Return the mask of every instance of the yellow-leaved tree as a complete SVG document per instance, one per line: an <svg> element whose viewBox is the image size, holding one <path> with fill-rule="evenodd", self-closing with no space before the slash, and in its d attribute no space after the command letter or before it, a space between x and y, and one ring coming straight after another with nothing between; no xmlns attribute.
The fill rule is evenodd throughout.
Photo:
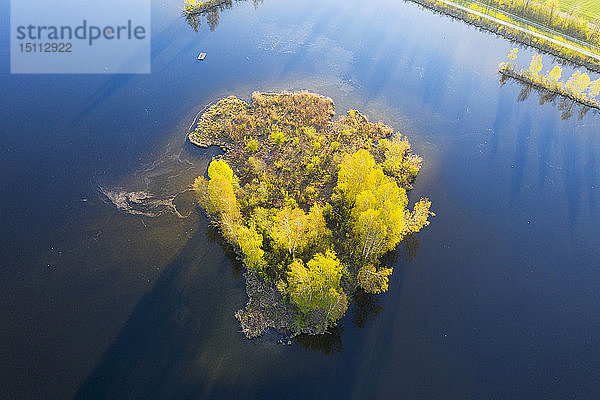
<svg viewBox="0 0 600 400"><path fill-rule="evenodd" d="M543 68L542 59L541 55L538 54L533 56L530 64L529 71L534 77L538 77L539 73L542 69Z"/></svg>
<svg viewBox="0 0 600 400"><path fill-rule="evenodd" d="M346 155L340 166L337 190L341 191L341 198L351 206L352 230L357 246L354 253L359 256L362 263L374 261L381 255L389 250L393 250L406 234L419 231L422 227L429 224L428 219L429 215L434 215L429 210L431 204L428 199L422 199L416 204L413 213L407 210L408 201L405 189L399 187L393 178L385 175L380 167L369 152L362 149L351 155Z"/></svg>
<svg viewBox="0 0 600 400"><path fill-rule="evenodd" d="M329 321L334 321L340 318L345 312L347 308L347 296L340 286L340 282L343 271L343 267L333 250L328 250L325 254L317 253L305 266L302 260L296 259L290 264L287 274L288 292L293 303L298 306L302 313L307 314L320 309Z"/></svg>
<svg viewBox="0 0 600 400"><path fill-rule="evenodd" d="M598 79L593 81L589 84L588 89L589 93L593 96L595 97L599 95L597 94L600 94L600 78Z"/></svg>
<svg viewBox="0 0 600 400"><path fill-rule="evenodd" d="M340 169L338 175L337 187L342 195L343 200L349 204L354 204L357 195L364 190L371 190L378 185L385 177L381 167L378 167L372 155L366 149L361 149L351 155L346 155L340 165Z"/></svg>
<svg viewBox="0 0 600 400"><path fill-rule="evenodd" d="M242 258L247 271L248 306L236 314L248 338L258 336L269 326L287 329L295 333L323 333L345 314L348 306L348 295L358 290L370 293L387 292L392 269L381 265L382 256L395 248L406 235L418 231L429 223L431 202L422 198L410 209L407 195L421 166L422 159L412 153L407 139L381 123L373 123L357 111L349 111L346 115L334 122L334 105L331 99L305 92L296 94L253 94L252 106L233 97L223 99L203 112L196 129L189 134L190 141L201 146L218 145L226 151L223 157L210 163L207 177L197 177L193 186L199 202L227 241ZM516 56L516 48L509 58L513 61Z"/></svg>
<svg viewBox="0 0 600 400"><path fill-rule="evenodd" d="M509 60L507 63L502 63L500 64L500 68L514 69L515 65L516 65L515 61L517 58L518 48L514 48L509 52L508 56Z"/></svg>
<svg viewBox="0 0 600 400"><path fill-rule="evenodd" d="M573 72L573 74L565 84L565 89L571 91L574 95L579 96L583 96L583 92L584 92L590 83L590 79L587 73L582 73L579 71Z"/></svg>
<svg viewBox="0 0 600 400"><path fill-rule="evenodd" d="M382 166L384 172L396 178L404 185L408 185L416 176L421 168L422 158L413 154L408 154L410 148L410 144L407 138L397 134L391 140L385 139L380 140L379 144L384 151L384 159Z"/></svg>
<svg viewBox="0 0 600 400"><path fill-rule="evenodd" d="M547 0L544 4L544 9L548 15L549 17L548 23L551 24L552 22L553 17L556 11L560 9L560 4L559 0Z"/></svg>
<svg viewBox="0 0 600 400"><path fill-rule="evenodd" d="M294 256L297 251L300 253L309 242L310 238L310 227L308 217L302 209L286 207L278 211L274 219L273 228L270 234L276 246L287 250L290 255Z"/></svg>
<svg viewBox="0 0 600 400"><path fill-rule="evenodd" d="M389 276L393 273L393 268L381 268L377 269L374 265L369 264L364 266L359 270L357 278L360 287L368 293L375 293L375 294L384 292L388 290Z"/></svg>
<svg viewBox="0 0 600 400"><path fill-rule="evenodd" d="M307 216L309 227L310 240L315 243L319 242L319 240L322 240L331 235L331 232L327 229L325 220L324 209L316 202L310 209Z"/></svg>
<svg viewBox="0 0 600 400"><path fill-rule="evenodd" d="M546 77L547 80L556 85L558 85L560 79L562 75L562 69L557 65L556 64L548 73Z"/></svg>
<svg viewBox="0 0 600 400"><path fill-rule="evenodd" d="M259 273L263 273L265 265L263 247L263 236L257 232L254 226L249 227L244 225L238 201L235 192L239 185L239 181L228 164L221 160L213 160L208 169L209 180L199 177L195 179L193 187L201 204L211 216L218 220L223 236L230 242L238 246L245 257L245 261L249 268Z"/></svg>

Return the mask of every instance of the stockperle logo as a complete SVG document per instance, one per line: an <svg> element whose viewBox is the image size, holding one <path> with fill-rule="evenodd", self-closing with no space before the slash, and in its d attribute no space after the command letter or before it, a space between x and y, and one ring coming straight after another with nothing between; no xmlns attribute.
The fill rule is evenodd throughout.
<svg viewBox="0 0 600 400"><path fill-rule="evenodd" d="M25 0L11 0L11 73L150 73L151 55L150 34L150 0L105 0L101 1L77 0L60 0L52 2Z"/></svg>

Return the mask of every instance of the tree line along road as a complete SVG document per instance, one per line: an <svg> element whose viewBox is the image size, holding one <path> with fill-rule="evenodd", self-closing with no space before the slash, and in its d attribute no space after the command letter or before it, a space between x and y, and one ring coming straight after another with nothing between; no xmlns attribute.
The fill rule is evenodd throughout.
<svg viewBox="0 0 600 400"><path fill-rule="evenodd" d="M478 16L484 18L491 20L500 24L548 41L553 43L578 52L600 61L600 48L580 40L556 31L552 29L499 9L479 2L474 0L468 0L471 2L489 10L492 10L514 20L543 31L563 38L577 44L572 44L518 25L501 19L485 13L480 12L453 2L448 0L437 0L449 6L454 7ZM594 52L579 46L584 46L598 51Z"/></svg>

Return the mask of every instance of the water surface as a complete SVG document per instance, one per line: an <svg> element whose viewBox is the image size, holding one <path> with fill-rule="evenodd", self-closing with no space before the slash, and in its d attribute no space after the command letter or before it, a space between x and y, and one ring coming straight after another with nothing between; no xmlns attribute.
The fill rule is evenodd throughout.
<svg viewBox="0 0 600 400"><path fill-rule="evenodd" d="M0 291L0 398L20 399L239 398L409 398L413 399L594 398L600 394L600 225L597 218L600 207L600 115L593 110L583 114L557 99L546 103L511 80L502 85L495 70L514 44L408 2L379 0L368 2L332 0L238 2L219 13L218 24L201 20L195 31L182 16L180 1L153 1L152 75L8 75L8 51L2 51L0 193ZM359 300L330 336L298 339L290 346L280 346L274 333L254 342L244 339L232 314L246 303L241 266L201 214L195 211L187 189L193 177L203 173L217 149L200 150L185 142L185 134L197 112L217 98L231 94L248 100L253 90L274 91L308 89L334 98L338 114L353 107L407 135L425 162L410 199L429 196L438 217L393 259L394 273L388 294ZM8 42L8 5L2 5L0 37ZM521 64L527 65L531 50L520 48ZM201 64L195 60L199 51L209 54Z"/></svg>

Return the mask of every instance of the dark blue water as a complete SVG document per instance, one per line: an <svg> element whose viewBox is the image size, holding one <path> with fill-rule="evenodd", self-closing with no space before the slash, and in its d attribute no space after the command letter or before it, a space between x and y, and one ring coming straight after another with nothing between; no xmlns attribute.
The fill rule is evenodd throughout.
<svg viewBox="0 0 600 400"><path fill-rule="evenodd" d="M0 49L0 138L0 361L0 399L77 399L224 398L588 399L600 397L600 115L557 100L544 103L539 94L511 81L501 84L495 69L515 44L403 1L291 1L237 2L219 14L218 25L202 20L197 32L182 18L180 1L171 0L152 4L152 75L9 75L8 49ZM352 107L403 132L426 162L409 197L430 196L437 217L393 258L394 274L387 294L359 299L330 336L298 339L290 346L280 346L274 334L253 342L244 339L232 314L246 303L241 266L192 204L186 189L195 175L202 174L216 150L201 150L185 143L185 134L196 113L212 100L231 94L248 99L253 90L272 91L306 89L333 97L339 114ZM1 4L0 40L8 44L8 4ZM531 51L521 47L519 60L526 68ZM209 54L203 63L195 61L199 51ZM545 56L546 70L553 60Z"/></svg>

